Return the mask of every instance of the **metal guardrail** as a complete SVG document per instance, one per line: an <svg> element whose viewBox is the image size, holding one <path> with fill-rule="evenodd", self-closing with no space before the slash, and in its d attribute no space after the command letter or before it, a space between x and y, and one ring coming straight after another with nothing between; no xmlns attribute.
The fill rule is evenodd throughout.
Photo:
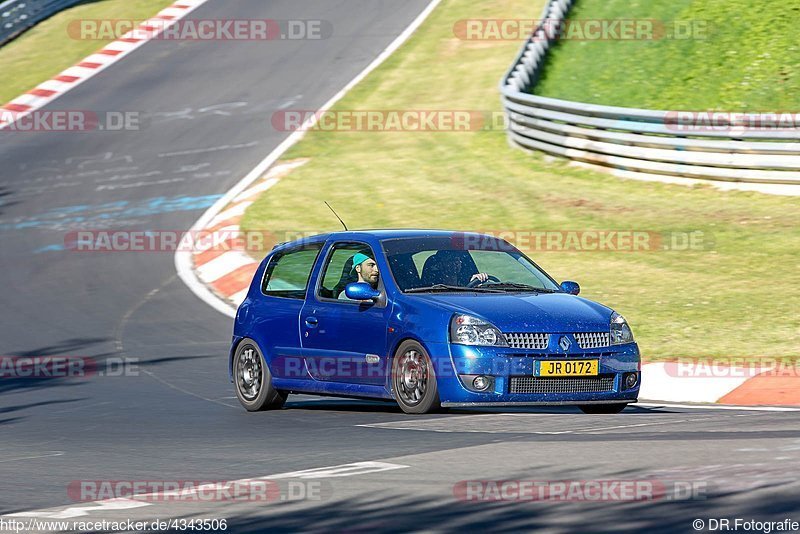
<svg viewBox="0 0 800 534"><path fill-rule="evenodd" d="M0 2L0 45L4 44L39 22L68 7L78 4L84 0L7 0Z"/></svg>
<svg viewBox="0 0 800 534"><path fill-rule="evenodd" d="M569 101L533 95L531 91L541 74L547 52L559 38L541 24L526 42L500 83L503 105L509 120L509 138L515 144L525 149L540 151L627 174L674 176L702 179L764 183L800 184L800 130L792 128L780 129L754 128L747 125L763 124L765 116L758 114L728 114L714 116L714 127L685 130L677 112L607 106ZM549 0L540 18L551 27L564 19L575 0Z"/></svg>

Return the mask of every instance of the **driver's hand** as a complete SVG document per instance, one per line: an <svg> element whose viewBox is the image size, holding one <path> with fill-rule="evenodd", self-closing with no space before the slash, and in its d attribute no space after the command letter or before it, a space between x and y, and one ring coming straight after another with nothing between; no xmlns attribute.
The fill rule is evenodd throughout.
<svg viewBox="0 0 800 534"><path fill-rule="evenodd" d="M471 277L470 282L471 282L475 280L479 280L480 282L484 282L488 280L489 275L488 274L484 272L485 273L479 273L475 274Z"/></svg>

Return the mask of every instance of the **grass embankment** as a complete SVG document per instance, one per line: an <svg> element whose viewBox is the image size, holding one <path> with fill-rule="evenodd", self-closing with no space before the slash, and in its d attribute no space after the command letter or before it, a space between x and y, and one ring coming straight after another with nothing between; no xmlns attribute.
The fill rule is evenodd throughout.
<svg viewBox="0 0 800 534"><path fill-rule="evenodd" d="M33 27L13 41L0 48L0 72L2 76L0 87L0 104L5 103L45 81L99 49L114 39L102 40L82 40L71 36L68 30L70 22L81 19L133 19L139 21L151 17L164 8L172 4L172 0L105 0L97 2L79 5L61 12Z"/></svg>
<svg viewBox="0 0 800 534"><path fill-rule="evenodd" d="M706 250L631 252L529 252L531 257L558 279L578 279L586 296L615 308L629 319L646 358L685 356L797 356L800 344L800 199L626 180L577 168L508 147L504 130L497 129L463 133L310 132L283 159L310 157L309 161L263 195L247 212L243 222L245 230L338 230L340 225L322 202L329 201L352 228L427 227L462 230L642 230L663 233L697 230L714 237L714 245ZM482 0L449 0L442 3L410 41L337 104L336 110L500 110L497 82L515 54L519 43L499 41L462 41L453 36L453 22L464 18L538 17L542 2L516 0L488 3Z"/></svg>
<svg viewBox="0 0 800 534"><path fill-rule="evenodd" d="M653 109L682 110L769 111L789 111L797 109L800 90L800 46L796 38L796 28L800 20L800 5L782 0L765 0L755 3L745 0L649 0L645 1L615 0L578 0L569 17L577 21L595 19L654 19L655 37L660 27L688 37L645 40L563 40L554 48L546 61L543 77L532 92L540 95L592 103Z"/></svg>

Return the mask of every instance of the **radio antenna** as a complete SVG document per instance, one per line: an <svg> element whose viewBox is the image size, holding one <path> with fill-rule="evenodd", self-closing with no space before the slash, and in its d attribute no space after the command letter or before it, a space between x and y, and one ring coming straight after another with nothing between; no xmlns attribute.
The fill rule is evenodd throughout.
<svg viewBox="0 0 800 534"><path fill-rule="evenodd" d="M325 204L337 218L344 228L345 232L349 230L344 222L330 205L327 201L324 201Z"/></svg>

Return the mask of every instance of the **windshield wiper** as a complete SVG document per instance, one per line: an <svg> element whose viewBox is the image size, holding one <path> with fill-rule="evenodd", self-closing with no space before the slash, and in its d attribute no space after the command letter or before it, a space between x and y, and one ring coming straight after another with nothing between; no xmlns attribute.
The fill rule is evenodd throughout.
<svg viewBox="0 0 800 534"><path fill-rule="evenodd" d="M526 291L532 291L540 293L553 293L557 290L536 287L526 284L507 282L502 282L498 283L493 283L483 284L481 288L508 289Z"/></svg>
<svg viewBox="0 0 800 534"><path fill-rule="evenodd" d="M405 290L405 293L411 293L434 292L439 291L443 292L450 291L473 292L488 292L497 293L503 291L485 287L475 287L471 288L462 286L456 286L444 284L434 284L430 286L412 288Z"/></svg>

